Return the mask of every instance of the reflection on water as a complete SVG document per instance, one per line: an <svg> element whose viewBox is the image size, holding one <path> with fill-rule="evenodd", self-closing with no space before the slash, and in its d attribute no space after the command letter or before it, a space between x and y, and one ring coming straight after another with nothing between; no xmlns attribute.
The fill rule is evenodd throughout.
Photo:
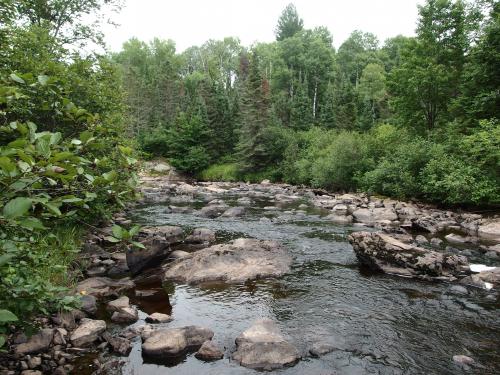
<svg viewBox="0 0 500 375"><path fill-rule="evenodd" d="M500 318L498 296L492 296L481 290L469 289L467 294L456 293L450 284L419 281L372 273L359 267L351 247L346 240L347 233L360 228L331 225L320 211L309 209L306 213L293 211L301 202L281 208L276 213L262 208L273 204L261 198L242 218L207 219L191 214L169 213L165 205L146 206L135 210L135 220L146 225L180 225L187 228L204 227L215 230L224 241L243 236L278 240L286 245L295 258L291 272L279 280L268 280L230 286L217 284L198 287L182 285L161 285L156 277L146 278L129 297L145 313L159 312L172 313L174 320L165 327L196 325L208 327L215 332L214 340L225 352L224 360L208 363L197 360L192 353L167 364L144 363L138 339L123 370L124 374L248 374L256 372L239 366L229 359L235 348L234 339L255 320L265 317L275 320L285 334L305 357L295 366L275 372L286 374L455 374L466 373L451 362L453 355L464 354L472 357L481 365L477 373L492 374L500 372ZM320 358L310 358L306 353L315 342L331 343L337 350Z"/></svg>

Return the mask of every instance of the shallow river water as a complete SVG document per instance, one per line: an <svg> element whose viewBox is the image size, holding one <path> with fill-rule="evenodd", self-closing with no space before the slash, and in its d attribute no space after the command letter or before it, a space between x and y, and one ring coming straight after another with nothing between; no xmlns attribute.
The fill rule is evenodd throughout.
<svg viewBox="0 0 500 375"><path fill-rule="evenodd" d="M174 320L167 327L198 325L212 329L215 333L214 340L226 352L223 360L208 363L197 360L192 353L171 363L144 363L138 338L122 370L122 374L253 374L257 372L241 367L230 359L236 337L256 319L269 318L277 322L283 333L300 351L304 357L295 366L275 371L284 374L346 374L457 374L466 373L491 374L500 373L500 313L498 296L479 289L468 288L468 295L453 288L453 284L428 282L374 273L360 268L346 236L360 227L334 225L327 220L324 213L314 208L299 211L297 202L275 211L263 208L274 204L263 198L250 207L243 217L210 219L197 216L193 213L179 214L168 213L167 203L140 206L134 212L134 220L144 225L179 225L188 230L199 226L216 230L219 242L241 237L278 240L283 243L295 258L291 272L281 278L228 286L218 285L200 287L176 284L162 285L157 281L138 282L137 290L152 290L157 293L149 297L136 297L133 291L130 299L141 311L140 325L146 313L161 312L172 313ZM338 349L320 358L312 358L306 354L314 342L328 342ZM452 362L452 356L462 353L474 358L478 366L467 371ZM226 196L228 205L235 205L236 197ZM202 202L193 202L189 206L199 208Z"/></svg>

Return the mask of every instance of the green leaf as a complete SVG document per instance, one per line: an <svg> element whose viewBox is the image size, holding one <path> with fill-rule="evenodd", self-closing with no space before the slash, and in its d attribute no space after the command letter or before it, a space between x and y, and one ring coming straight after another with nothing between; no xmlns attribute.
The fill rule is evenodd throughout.
<svg viewBox="0 0 500 375"><path fill-rule="evenodd" d="M131 241L132 245L139 248L144 249L146 248L142 243L134 241Z"/></svg>
<svg viewBox="0 0 500 375"><path fill-rule="evenodd" d="M124 234L123 228L117 225L113 225L112 230L113 236L119 239L122 239Z"/></svg>
<svg viewBox="0 0 500 375"><path fill-rule="evenodd" d="M6 172L8 173L12 172L16 170L16 167L14 163L7 157L6 156L2 156L1 158L0 156L0 168Z"/></svg>
<svg viewBox="0 0 500 375"><path fill-rule="evenodd" d="M117 178L117 174L116 171L109 171L111 172L103 173L102 177L107 181L109 182L113 181Z"/></svg>
<svg viewBox="0 0 500 375"><path fill-rule="evenodd" d="M112 236L108 236L104 238L106 239L105 240L109 242L116 243L121 242L121 240L116 238Z"/></svg>
<svg viewBox="0 0 500 375"><path fill-rule="evenodd" d="M0 255L0 266L1 266L9 262L11 259L15 257L15 255L13 254L2 254L4 255Z"/></svg>
<svg viewBox="0 0 500 375"><path fill-rule="evenodd" d="M38 78L38 82L43 86L47 85L49 78L49 76L45 75L40 75L36 78Z"/></svg>
<svg viewBox="0 0 500 375"><path fill-rule="evenodd" d="M1 348L5 345L6 339L7 338L3 335L0 335L0 348Z"/></svg>
<svg viewBox="0 0 500 375"><path fill-rule="evenodd" d="M62 214L57 205L52 203L45 203L45 205L49 210L50 211L57 216L61 216Z"/></svg>
<svg viewBox="0 0 500 375"><path fill-rule="evenodd" d="M5 322L9 322L18 321L18 317L14 314L8 310L2 309L0 309L0 322L4 323Z"/></svg>
<svg viewBox="0 0 500 375"><path fill-rule="evenodd" d="M31 217L27 217L29 218L22 219L19 223L22 227L30 229L42 229L40 230L46 229L46 228L40 220L36 218Z"/></svg>
<svg viewBox="0 0 500 375"><path fill-rule="evenodd" d="M62 136L60 132L55 132L57 133L52 133L50 139L50 145L55 145L59 143L59 142L62 138Z"/></svg>
<svg viewBox="0 0 500 375"><path fill-rule="evenodd" d="M141 228L140 226L136 225L132 227L129 231L130 236L132 237L138 234Z"/></svg>
<svg viewBox="0 0 500 375"><path fill-rule="evenodd" d="M32 200L28 198L22 197L18 197L13 199L6 204L3 209L3 216L7 219L13 219L21 216L28 212L32 205Z"/></svg>
<svg viewBox="0 0 500 375"><path fill-rule="evenodd" d="M23 84L25 84L25 81L21 78L15 74L13 73L10 74L10 79L16 82Z"/></svg>

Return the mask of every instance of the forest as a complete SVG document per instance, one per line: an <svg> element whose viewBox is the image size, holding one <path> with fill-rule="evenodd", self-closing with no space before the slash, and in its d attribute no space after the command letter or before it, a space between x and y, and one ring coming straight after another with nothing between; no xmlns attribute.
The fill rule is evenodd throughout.
<svg viewBox="0 0 500 375"><path fill-rule="evenodd" d="M428 0L418 9L419 15L415 37L397 36L381 42L370 32L356 30L335 50L331 32L323 26L308 30L293 4L288 5L276 22L276 41L245 46L235 37L213 40L178 53L174 40L127 40L120 52L106 52L104 37L99 27L101 11L107 6L119 10L121 0L7 0L0 3L0 347L4 345L9 325L34 315L75 306L75 296L60 297L82 275L75 263L86 231L103 223L136 197L138 160L164 158L183 173L205 181L260 181L265 179L337 192L363 192L401 199L437 203L446 207L497 208L500 203L500 2L490 0ZM117 229L110 239L130 243L138 228Z"/></svg>
<svg viewBox="0 0 500 375"><path fill-rule="evenodd" d="M485 2L443 1L427 1L420 9L416 37L395 36L382 44L370 32L354 31L336 51L332 46L333 37L327 28L304 29L303 22L292 3L286 8L275 25L276 41L243 47L235 37L208 41L201 46L194 46L181 53L176 53L174 42L155 39L148 43L132 38L113 58L120 66L129 110L128 129L148 156L163 156L180 170L207 180L256 181L267 179L337 191L363 191L404 199L412 198L451 205L493 205L499 203L500 130L499 123L499 4Z"/></svg>

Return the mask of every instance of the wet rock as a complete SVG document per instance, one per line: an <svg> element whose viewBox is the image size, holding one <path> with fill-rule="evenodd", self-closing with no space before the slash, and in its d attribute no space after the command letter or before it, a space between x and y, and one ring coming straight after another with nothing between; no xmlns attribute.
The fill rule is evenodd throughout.
<svg viewBox="0 0 500 375"><path fill-rule="evenodd" d="M179 243L183 240L184 236L184 232L182 228L178 226L162 225L164 226L147 227L140 230L140 236L148 238L153 237L158 237L165 241L169 244L174 244Z"/></svg>
<svg viewBox="0 0 500 375"><path fill-rule="evenodd" d="M223 358L224 354L223 353L216 345L216 344L211 341L205 341L200 348L195 354L195 357L201 360L207 361L211 361L216 360Z"/></svg>
<svg viewBox="0 0 500 375"><path fill-rule="evenodd" d="M249 206L253 204L254 203L252 199L248 197L242 197L238 199L237 200L236 202L240 205Z"/></svg>
<svg viewBox="0 0 500 375"><path fill-rule="evenodd" d="M112 313L118 311L119 311L124 308L130 307L129 299L127 296L123 296L115 300L108 302L106 309L107 311Z"/></svg>
<svg viewBox="0 0 500 375"><path fill-rule="evenodd" d="M189 256L190 254L191 253L184 251L180 250L176 250L171 253L170 252L169 258L174 259L174 260L184 258Z"/></svg>
<svg viewBox="0 0 500 375"><path fill-rule="evenodd" d="M206 340L211 340L213 336L213 332L209 329L195 326L186 326L188 327L156 330L146 339L142 345L142 349L143 355L155 357L176 356L182 354L187 351L199 348Z"/></svg>
<svg viewBox="0 0 500 375"><path fill-rule="evenodd" d="M415 240L419 245L424 244L428 244L429 242L425 236L421 235L417 235L415 239Z"/></svg>
<svg viewBox="0 0 500 375"><path fill-rule="evenodd" d="M36 357L32 357L27 360L28 367L31 369L33 369L41 365L42 364L42 360L40 356L39 358L38 356Z"/></svg>
<svg viewBox="0 0 500 375"><path fill-rule="evenodd" d="M42 375L44 374L40 371L36 370L25 370L21 372L21 375Z"/></svg>
<svg viewBox="0 0 500 375"><path fill-rule="evenodd" d="M309 350L309 353L314 357L319 357L329 353L335 350L336 348L335 346L324 342L317 342L313 344Z"/></svg>
<svg viewBox="0 0 500 375"><path fill-rule="evenodd" d="M220 216L224 217L228 217L230 218L235 217L239 217L243 215L244 215L245 211L244 207L232 207L223 212L224 213Z"/></svg>
<svg viewBox="0 0 500 375"><path fill-rule="evenodd" d="M216 241L216 237L215 232L209 229L205 228L197 228L193 230L193 232L186 238L185 242L188 243L211 243Z"/></svg>
<svg viewBox="0 0 500 375"><path fill-rule="evenodd" d="M96 299L94 296L90 295L85 295L80 297L81 304L80 309L85 313L92 316L93 314L94 316L97 311Z"/></svg>
<svg viewBox="0 0 500 375"><path fill-rule="evenodd" d="M386 221L394 221L398 219L398 217L394 209L380 208L375 208L371 209L365 208L356 209L352 214L356 222L359 222L372 225L378 223Z"/></svg>
<svg viewBox="0 0 500 375"><path fill-rule="evenodd" d="M14 350L16 354L24 354L22 355L38 353L48 350L54 336L54 330L49 328L45 328L36 334L30 337L27 342L17 345Z"/></svg>
<svg viewBox="0 0 500 375"><path fill-rule="evenodd" d="M347 215L348 211L348 209L347 205L343 204L338 204L334 206L332 210L333 211L335 215L339 215L343 216Z"/></svg>
<svg viewBox="0 0 500 375"><path fill-rule="evenodd" d="M66 345L66 337L68 334L67 330L63 328L58 328L54 330L54 334L53 341L54 345Z"/></svg>
<svg viewBox="0 0 500 375"><path fill-rule="evenodd" d="M146 317L145 320L148 323L164 323L169 322L173 320L171 316L169 315L156 312Z"/></svg>
<svg viewBox="0 0 500 375"><path fill-rule="evenodd" d="M458 364L460 365L464 365L468 366L474 364L475 362L471 357L464 355L454 355L453 357L453 361Z"/></svg>
<svg viewBox="0 0 500 375"><path fill-rule="evenodd" d="M353 217L350 215L345 216L345 215L330 214L325 218L329 219L332 223L337 224L351 224L353 221Z"/></svg>
<svg viewBox="0 0 500 375"><path fill-rule="evenodd" d="M77 291L82 294L93 295L91 296L100 297L117 295L127 290L131 289L136 286L133 281L127 278L123 279L116 280L105 277L92 277L94 278L89 278L82 281L77 285Z"/></svg>
<svg viewBox="0 0 500 375"><path fill-rule="evenodd" d="M466 295L468 294L468 289L460 285L454 285L449 288L450 292L455 293L453 294Z"/></svg>
<svg viewBox="0 0 500 375"><path fill-rule="evenodd" d="M484 223L478 226L478 230L477 232L479 237L485 239L493 241L498 242L500 243L500 219L492 219L491 221L487 222Z"/></svg>
<svg viewBox="0 0 500 375"><path fill-rule="evenodd" d="M395 238L380 232L355 232L347 237L352 246L360 263L364 264L373 269L387 273L405 276L412 276L428 278L439 278L454 279L458 276L463 276L468 270L468 262L465 257L457 255L449 255L419 247L403 243Z"/></svg>
<svg viewBox="0 0 500 375"><path fill-rule="evenodd" d="M430 242L432 246L438 248L442 246L443 240L442 240L439 238L435 237L431 239Z"/></svg>
<svg viewBox="0 0 500 375"><path fill-rule="evenodd" d="M122 308L112 314L111 319L113 322L120 323L133 323L137 321L138 319L138 312L137 308L133 306L129 306L129 307Z"/></svg>
<svg viewBox="0 0 500 375"><path fill-rule="evenodd" d="M114 352L123 356L127 356L130 352L132 348L131 342L127 339L120 337L116 337L107 332L105 332L102 336L106 342L108 342Z"/></svg>
<svg viewBox="0 0 500 375"><path fill-rule="evenodd" d="M227 244L217 245L197 251L190 256L171 263L165 272L164 279L178 281L193 284L214 281L219 281L232 283L243 282L247 280L281 276L289 270L292 260L285 248L275 241L266 241L240 238Z"/></svg>
<svg viewBox="0 0 500 375"><path fill-rule="evenodd" d="M284 339L275 323L268 319L263 319L256 322L236 339L237 349L232 358L242 366L258 370L265 370L269 371L287 366L292 365L300 358L298 350Z"/></svg>
<svg viewBox="0 0 500 375"><path fill-rule="evenodd" d="M203 217L210 218L215 218L219 216L224 212L226 211L227 207L226 205L211 205L204 207L200 210L198 214Z"/></svg>
<svg viewBox="0 0 500 375"><path fill-rule="evenodd" d="M86 272L87 276L92 277L97 276L101 276L105 275L107 271L106 267L102 266L96 266L98 267L93 267L86 270Z"/></svg>
<svg viewBox="0 0 500 375"><path fill-rule="evenodd" d="M459 235L450 233L451 234L446 235L445 238L447 242L454 244L462 244L474 242L474 240L468 237L464 237Z"/></svg>
<svg viewBox="0 0 500 375"><path fill-rule="evenodd" d="M86 346L92 343L98 339L99 335L105 331L106 327L106 323L102 320L82 319L80 326L75 330L72 333L70 337L71 343L76 347L81 347Z"/></svg>
<svg viewBox="0 0 500 375"><path fill-rule="evenodd" d="M65 311L59 312L56 316L52 317L52 321L57 325L63 327L67 329L72 330L78 326L77 322L83 318L85 318L85 314L81 311L76 309L69 311Z"/></svg>

